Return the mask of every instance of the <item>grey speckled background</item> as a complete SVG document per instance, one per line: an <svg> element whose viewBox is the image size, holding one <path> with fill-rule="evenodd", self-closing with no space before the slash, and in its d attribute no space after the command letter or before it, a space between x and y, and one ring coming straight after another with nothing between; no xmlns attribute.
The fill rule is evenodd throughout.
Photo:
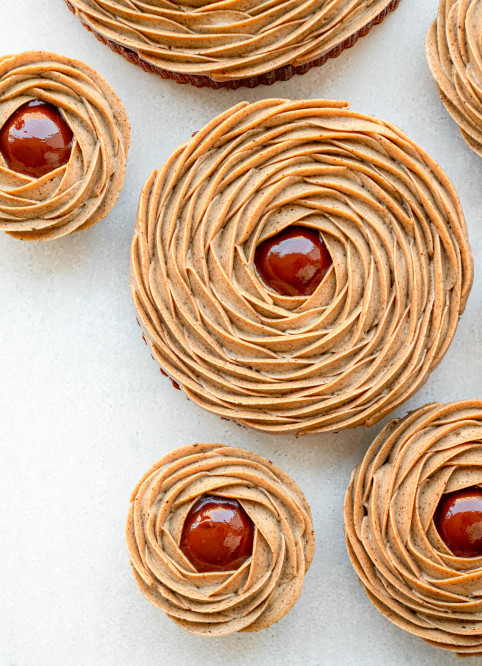
<svg viewBox="0 0 482 666"><path fill-rule="evenodd" d="M256 434L203 412L161 376L142 341L130 301L128 256L139 191L151 169L160 166L170 152L212 117L242 99L256 100L266 96L349 98L354 109L396 122L437 159L457 187L466 216L475 258L476 278L468 306L448 355L420 393L399 410L399 414L429 401L481 397L482 379L481 279L478 264L482 258L482 160L470 151L444 109L424 59L424 35L437 10L437 0L403 0L398 10L351 50L321 68L283 84L234 92L192 88L161 80L129 64L100 44L71 16L62 0L0 0L0 51L6 53L41 47L85 60L107 78L124 100L133 127L126 182L118 204L107 220L87 232L49 244L26 244L0 234L0 665L5 666L161 666L169 664L218 666L300 664L444 666L457 663L457 657L445 654L394 627L373 608L358 584L346 555L342 527L342 505L349 474L382 426L302 439ZM171 448L195 441L216 441L245 446L274 460L294 476L312 505L317 542L315 558L299 602L285 619L264 632L206 640L183 632L141 597L131 574L122 534L130 490L148 467Z"/></svg>

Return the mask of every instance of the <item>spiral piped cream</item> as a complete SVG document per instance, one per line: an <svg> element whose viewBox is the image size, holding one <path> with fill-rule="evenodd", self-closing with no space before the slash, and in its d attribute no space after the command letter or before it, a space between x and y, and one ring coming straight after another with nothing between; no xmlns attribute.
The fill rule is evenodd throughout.
<svg viewBox="0 0 482 666"><path fill-rule="evenodd" d="M60 110L74 137L73 147L67 164L39 178L21 174L9 169L0 152L0 229L19 239L40 241L53 239L90 227L105 217L117 201L124 179L130 132L129 123L122 103L107 82L94 70L80 61L43 51L35 51L0 57L0 128L13 113L26 102L38 100L52 104Z"/></svg>
<svg viewBox="0 0 482 666"><path fill-rule="evenodd" d="M428 32L426 42L426 53L429 66L437 84L445 107L458 125L463 138L474 151L482 156L482 2L478 0L440 0L438 15Z"/></svg>
<svg viewBox="0 0 482 666"><path fill-rule="evenodd" d="M215 444L195 444L175 450L161 459L140 481L132 495L126 530L127 544L136 581L146 598L185 630L205 636L218 636L240 631L257 631L273 624L288 612L300 595L305 574L309 567L314 554L314 537L309 506L300 489L288 475L270 461L247 450ZM255 531L252 556L234 571L199 573L185 556L180 546L184 522L191 508L202 495L236 499L253 522Z"/></svg>
<svg viewBox="0 0 482 666"><path fill-rule="evenodd" d="M472 284L472 260L462 209L452 185L435 161L394 125L350 111L346 102L272 100L238 104L213 120L169 157L164 166L150 175L141 195L131 253L131 287L138 318L153 356L193 401L213 412L259 430L296 433L319 432L373 424L418 390L448 349ZM319 230L334 263L313 296L299 298L282 296L267 287L255 270L254 255L258 244L290 225L303 225Z"/></svg>
<svg viewBox="0 0 482 666"><path fill-rule="evenodd" d="M371 446L360 465L353 471L345 501L345 532L349 556L367 594L378 610L396 625L436 646L457 652L461 656L482 655L482 557L467 558L454 556L437 531L434 515L443 494L482 485L482 400L443 404L430 404L388 424Z"/></svg>
<svg viewBox="0 0 482 666"><path fill-rule="evenodd" d="M207 77L213 81L224 82L252 78L288 65L298 67L317 60L337 47L354 39L399 3L388 0L291 0L263 2L259 0L222 0L218 2L186 0L179 2L155 2L133 3L126 0L67 0L83 23L104 39L138 55L142 61L162 70L179 74Z"/></svg>

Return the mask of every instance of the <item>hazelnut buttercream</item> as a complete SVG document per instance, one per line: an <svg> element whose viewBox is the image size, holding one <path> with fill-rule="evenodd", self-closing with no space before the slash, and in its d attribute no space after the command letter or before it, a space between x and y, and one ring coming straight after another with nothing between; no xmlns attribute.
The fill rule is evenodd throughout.
<svg viewBox="0 0 482 666"><path fill-rule="evenodd" d="M18 173L9 168L0 151L0 229L19 239L40 241L53 239L90 227L105 217L117 201L124 179L130 131L128 119L121 102L108 83L94 70L80 61L43 51L35 51L0 57L0 128L22 104L35 100L46 102L58 108L74 136L72 150L67 164L39 178Z"/></svg>
<svg viewBox="0 0 482 666"><path fill-rule="evenodd" d="M426 53L429 66L437 84L445 107L456 122L464 139L475 152L482 156L482 2L478 0L440 0L437 18L428 31L426 42Z"/></svg>
<svg viewBox="0 0 482 666"><path fill-rule="evenodd" d="M461 656L482 655L482 557L465 558L455 556L444 543L437 530L434 519L436 508L444 494L482 484L482 400L446 404L430 404L388 424L372 444L360 465L353 470L345 502L345 533L350 559L369 598L382 614L398 626L436 646L457 652Z"/></svg>
<svg viewBox="0 0 482 666"><path fill-rule="evenodd" d="M127 543L134 575L142 592L151 603L162 610L185 630L205 636L218 636L240 631L255 631L268 627L286 614L300 595L305 574L313 558L314 542L310 508L300 489L288 475L270 461L247 450L216 444L193 444L176 450L165 456L146 473L133 492L126 528ZM237 500L254 524L254 539L252 555L236 571L199 573L181 551L180 542L184 522L191 508L200 497L206 494Z"/></svg>
<svg viewBox="0 0 482 666"><path fill-rule="evenodd" d="M213 412L259 430L298 433L319 432L373 424L417 391L447 351L471 288L473 267L464 218L454 187L434 160L395 125L350 111L346 102L269 100L241 103L220 115L172 153L163 167L149 176L141 195L131 253L131 287L138 318L153 356L194 402ZM334 263L311 297L284 297L267 287L255 269L254 256L258 244L292 224L318 229Z"/></svg>
<svg viewBox="0 0 482 666"><path fill-rule="evenodd" d="M151 0L141 3L124 0L68 0L68 4L85 25L104 40L139 56L143 64L180 75L195 75L221 82L252 78L288 66L299 67L318 60L341 45L350 46L372 26L398 5L399 0L271 0L267 2L260 0L185 0L178 2ZM284 70L284 78L289 78L289 70Z"/></svg>

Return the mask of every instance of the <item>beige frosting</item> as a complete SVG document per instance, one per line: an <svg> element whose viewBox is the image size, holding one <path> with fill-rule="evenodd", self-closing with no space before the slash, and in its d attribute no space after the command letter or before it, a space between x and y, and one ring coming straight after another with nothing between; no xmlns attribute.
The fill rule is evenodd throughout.
<svg viewBox="0 0 482 666"><path fill-rule="evenodd" d="M428 31L426 43L426 53L429 66L436 81L443 101L448 111L457 123L464 139L475 152L482 156L482 0L441 0L437 18Z"/></svg>
<svg viewBox="0 0 482 666"><path fill-rule="evenodd" d="M345 502L345 532L350 559L371 601L393 623L439 647L457 652L461 656L482 655L482 557L464 558L454 556L439 536L433 520L435 510L443 494L482 484L482 400L445 404L430 404L411 413L403 419L392 421L374 441L360 465L353 471Z"/></svg>
<svg viewBox="0 0 482 666"><path fill-rule="evenodd" d="M44 51L35 51L0 57L0 128L21 105L32 100L44 101L57 106L75 136L69 163L38 179L9 170L0 151L0 229L19 239L40 241L52 239L90 227L105 217L117 201L124 179L130 131L129 124L123 105L108 83L90 67L79 61Z"/></svg>
<svg viewBox="0 0 482 666"><path fill-rule="evenodd" d="M153 172L142 190L131 254L131 287L139 321L152 354L195 402L218 414L257 429L272 432L319 432L373 424L418 390L447 351L472 284L472 259L463 215L455 190L438 165L395 125L350 111L346 102L269 100L236 105L222 114L174 151L160 171ZM257 244L293 223L320 230L334 263L315 293L309 297L283 297L266 286L253 266Z"/></svg>
<svg viewBox="0 0 482 666"><path fill-rule="evenodd" d="M357 33L376 18L391 4L392 0L222 0L184 0L180 2L165 0L146 0L142 3L129 0L68 0L82 21L103 37L135 52L145 61L164 70L186 74L207 76L216 81L229 81L259 75L286 65L303 65L319 58Z"/></svg>
<svg viewBox="0 0 482 666"><path fill-rule="evenodd" d="M255 631L268 627L286 614L300 595L305 574L313 558L314 542L310 508L300 489L288 475L270 461L247 450L216 444L194 444L171 452L150 469L137 486L132 495L126 530L128 548L135 577L142 592L151 603L162 610L185 630L205 636L219 636L238 631ZM179 547L184 521L191 508L203 494L236 499L254 523L255 529L252 556L234 572L198 573Z"/></svg>

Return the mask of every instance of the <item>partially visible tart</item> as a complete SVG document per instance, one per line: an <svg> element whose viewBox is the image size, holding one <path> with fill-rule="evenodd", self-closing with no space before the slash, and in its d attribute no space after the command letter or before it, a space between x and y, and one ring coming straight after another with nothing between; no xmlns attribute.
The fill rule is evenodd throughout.
<svg viewBox="0 0 482 666"><path fill-rule="evenodd" d="M388 424L372 444L364 458L352 474L345 502L345 532L349 556L368 597L381 613L396 625L436 646L455 652L460 656L482 655L482 480L482 400L430 404Z"/></svg>
<svg viewBox="0 0 482 666"><path fill-rule="evenodd" d="M314 538L310 508L302 492L289 476L270 461L247 450L215 444L194 444L176 450L165 456L146 473L133 492L126 528L127 543L132 567L139 588L151 603L162 610L184 630L206 636L218 636L240 631L258 631L278 621L289 611L301 593L304 577L314 555Z"/></svg>
<svg viewBox="0 0 482 666"><path fill-rule="evenodd" d="M415 393L446 353L469 294L473 277L473 265L464 217L456 192L443 171L427 153L393 124L351 111L345 101L268 99L250 104L243 102L221 114L175 150L162 167L150 175L141 194L131 253L131 288L138 319L153 357L192 401L221 416L266 432L304 434L373 424Z"/></svg>
<svg viewBox="0 0 482 666"><path fill-rule="evenodd" d="M436 82L443 102L447 110L458 125L463 138L476 153L482 156L482 0L440 0L438 15L428 32L426 40L426 54L429 66Z"/></svg>
<svg viewBox="0 0 482 666"><path fill-rule="evenodd" d="M0 229L19 239L41 241L54 239L92 226L105 217L116 203L123 184L130 133L128 118L120 100L107 82L96 71L79 61L42 50L0 57Z"/></svg>
<svg viewBox="0 0 482 666"><path fill-rule="evenodd" d="M176 2L151 1L136 3L113 0L107 3L94 0L66 0L67 6L98 39L131 62L162 77L197 86L237 88L241 86L254 87L260 84L269 85L279 80L288 80L295 74L305 74L311 67L321 65L329 58L335 57L354 44L399 5L400 0L284 0L277 1L246 0L180 0Z"/></svg>

